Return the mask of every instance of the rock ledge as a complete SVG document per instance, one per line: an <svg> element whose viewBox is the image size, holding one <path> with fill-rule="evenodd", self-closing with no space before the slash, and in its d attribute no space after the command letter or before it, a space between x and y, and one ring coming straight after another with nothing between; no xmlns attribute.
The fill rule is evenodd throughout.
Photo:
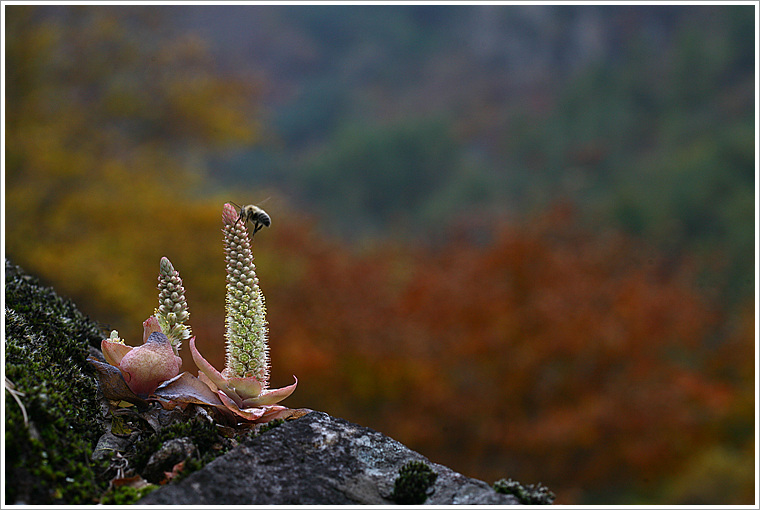
<svg viewBox="0 0 760 510"><path fill-rule="evenodd" d="M137 504L212 504L217 505L312 504L325 505L348 504L366 504L383 505L394 504L391 497L399 469L409 461L425 461L438 475L425 504L449 505L454 504L519 504L514 496L496 493L486 482L466 477L442 465L431 463L423 456L381 433L320 412L313 412L303 417L287 422L263 434L248 438L228 453L177 483L165 486L147 495Z"/></svg>

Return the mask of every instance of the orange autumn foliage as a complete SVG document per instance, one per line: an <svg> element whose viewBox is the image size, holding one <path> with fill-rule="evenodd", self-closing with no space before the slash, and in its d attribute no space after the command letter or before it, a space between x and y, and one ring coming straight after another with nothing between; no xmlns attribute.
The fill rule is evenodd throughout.
<svg viewBox="0 0 760 510"><path fill-rule="evenodd" d="M641 489L682 465L694 449L717 439L714 425L726 415L736 396L729 381L702 371L712 356L704 341L714 332L719 316L694 289L694 270L685 259L676 266L619 233L584 231L570 210L561 207L524 225L503 224L494 228L488 241L464 234L440 246L412 249L391 245L354 253L339 243L319 236L308 220L279 225L267 241L266 264L258 265L271 323L274 384L283 383L295 372L302 383L291 405L316 408L377 428L440 462L489 481L509 475L528 482L542 481L560 495L559 502L581 502L590 493Z"/></svg>

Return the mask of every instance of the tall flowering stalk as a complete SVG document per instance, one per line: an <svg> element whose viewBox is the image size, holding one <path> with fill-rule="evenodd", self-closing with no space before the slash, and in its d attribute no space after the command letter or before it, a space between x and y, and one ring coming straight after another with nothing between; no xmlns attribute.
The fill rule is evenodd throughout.
<svg viewBox="0 0 760 510"><path fill-rule="evenodd" d="M269 359L267 337L266 309L263 294L260 289L245 221L238 221L238 212L229 204L225 204L223 211L223 226L226 266L226 368L225 373L230 376L243 378L254 377L260 381L265 390L269 380Z"/></svg>
<svg viewBox="0 0 760 510"><path fill-rule="evenodd" d="M185 295L185 290L178 272L174 268L168 258L162 257L160 263L160 269L158 278L159 306L154 312L162 332L169 338L175 354L178 354L183 340L187 340L191 335L191 328L185 324L189 317L189 313Z"/></svg>
<svg viewBox="0 0 760 510"><path fill-rule="evenodd" d="M230 203L224 205L222 217L227 270L226 319L226 367L220 374L197 350L194 336L189 342L191 354L199 370L199 378L216 393L225 407L236 415L250 421L262 422L288 415L290 410L276 404L287 397L295 390L297 383L278 389L268 389L269 375L269 362L264 298L258 284L246 223L239 221L239 215Z"/></svg>

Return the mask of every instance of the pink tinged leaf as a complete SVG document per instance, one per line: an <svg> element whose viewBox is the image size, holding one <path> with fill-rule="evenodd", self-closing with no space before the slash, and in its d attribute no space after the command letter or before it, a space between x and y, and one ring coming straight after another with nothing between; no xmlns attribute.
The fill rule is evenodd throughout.
<svg viewBox="0 0 760 510"><path fill-rule="evenodd" d="M155 332L161 332L161 329L158 320L155 316L150 316L147 320L143 322L144 331L143 342L146 343L150 335Z"/></svg>
<svg viewBox="0 0 760 510"><path fill-rule="evenodd" d="M117 367L99 361L95 358L91 356L87 359L95 368L97 372L101 390L107 399L118 401L122 400L139 405L143 405L147 406L147 402L138 396L130 389L121 372Z"/></svg>
<svg viewBox="0 0 760 510"><path fill-rule="evenodd" d="M268 406L266 414L260 419L258 421L262 423L276 419L292 420L297 419L314 411L307 408L292 409L282 406Z"/></svg>
<svg viewBox="0 0 760 510"><path fill-rule="evenodd" d="M215 393L224 393L239 406L242 402L242 399L235 393L234 389L230 388L226 383L226 378L225 381L225 389L220 388L203 373L199 370L197 379L205 384Z"/></svg>
<svg viewBox="0 0 760 510"><path fill-rule="evenodd" d="M239 214L237 210L230 203L226 203L223 207L223 211L222 216L223 222L227 225L233 225L237 222L239 218Z"/></svg>
<svg viewBox="0 0 760 510"><path fill-rule="evenodd" d="M198 377L197 378L205 384L214 392L220 391L220 390L203 372L199 371L198 373Z"/></svg>
<svg viewBox="0 0 760 510"><path fill-rule="evenodd" d="M215 392L210 389L207 385L187 372L183 373L161 384L153 393L152 395L180 403L186 403L203 404L215 406L223 406L222 402Z"/></svg>
<svg viewBox="0 0 760 510"><path fill-rule="evenodd" d="M298 380L294 377L296 381L294 384L281 388L270 390L263 390L257 397L253 398L244 399L241 407L246 408L255 406L270 405L276 404L291 395L296 390Z"/></svg>
<svg viewBox="0 0 760 510"><path fill-rule="evenodd" d="M227 379L230 387L234 389L235 392L244 402L246 399L258 397L262 392L263 385L256 377L242 378L232 377Z"/></svg>
<svg viewBox="0 0 760 510"><path fill-rule="evenodd" d="M213 390L216 387L239 405L242 401L235 391L230 385L226 377L211 365L201 354L195 346L195 337L190 338L190 352L193 356L193 360L198 368L198 378L205 383Z"/></svg>
<svg viewBox="0 0 760 510"><path fill-rule="evenodd" d="M133 347L121 343L108 340L103 340L101 343L101 350L107 362L117 367L125 355L131 351Z"/></svg>
<svg viewBox="0 0 760 510"><path fill-rule="evenodd" d="M181 364L181 358L175 355L168 339L163 333L152 333L145 344L133 349L125 355L119 364L121 370L128 385L133 392L141 396L146 396L153 392L160 383L178 375Z"/></svg>
<svg viewBox="0 0 760 510"><path fill-rule="evenodd" d="M283 406L275 405L265 406L265 414L256 421L259 423L266 423L276 419L281 419L285 420L294 416L300 417L299 412L303 410L294 410Z"/></svg>
<svg viewBox="0 0 760 510"><path fill-rule="evenodd" d="M221 390L227 392L231 391L228 385L226 378L219 372L200 354L195 345L195 337L192 337L189 342L191 354L196 365L200 372L203 373L210 382Z"/></svg>
<svg viewBox="0 0 760 510"><path fill-rule="evenodd" d="M265 414L266 409L262 407L256 407L248 409L242 409L230 398L223 392L219 391L218 395L227 408L238 416L251 421L256 420Z"/></svg>

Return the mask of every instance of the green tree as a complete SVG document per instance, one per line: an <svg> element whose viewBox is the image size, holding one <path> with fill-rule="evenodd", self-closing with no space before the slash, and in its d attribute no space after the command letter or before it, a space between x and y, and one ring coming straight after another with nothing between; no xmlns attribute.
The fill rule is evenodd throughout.
<svg viewBox="0 0 760 510"><path fill-rule="evenodd" d="M353 124L345 125L335 137L330 148L311 159L304 176L304 192L316 197L332 214L336 221L344 226L363 227L400 226L411 219L425 214L453 176L458 173L459 161L456 145L447 123L437 119L417 119L378 126ZM368 219L364 211L372 210L372 217ZM361 224L362 220L370 225ZM342 199L335 201L336 196Z"/></svg>

